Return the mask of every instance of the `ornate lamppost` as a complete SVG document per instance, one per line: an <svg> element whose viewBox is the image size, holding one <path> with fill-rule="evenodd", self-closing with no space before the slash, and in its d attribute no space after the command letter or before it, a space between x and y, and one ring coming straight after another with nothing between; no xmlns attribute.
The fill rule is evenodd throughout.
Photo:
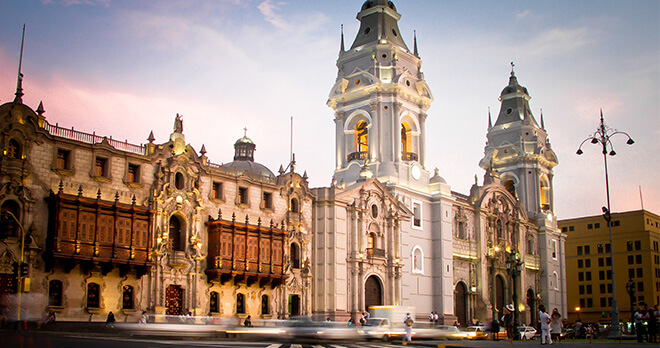
<svg viewBox="0 0 660 348"><path fill-rule="evenodd" d="M610 256L612 260L611 265L612 298L611 323L610 337L620 337L619 314L616 295L614 264L614 255L613 251L614 247L612 240L611 211L607 159L607 155L613 156L616 155L611 141L611 137L618 134L622 134L628 137L627 144L631 145L635 143L627 133L613 129L605 125L601 108L600 117L600 124L595 133L582 141L576 153L579 155L583 154L581 147L587 140L594 144L600 144L602 147L602 153L604 158L605 178L606 187L607 207L602 207L603 215L609 227L610 251Z"/></svg>
<svg viewBox="0 0 660 348"><path fill-rule="evenodd" d="M518 334L519 318L519 302L518 293L517 280L520 276L524 262L521 261L519 253L516 251L511 251L506 262L506 266L508 271L512 278L513 292L512 298L513 302L514 310L514 320L513 337L517 337L519 333Z"/></svg>
<svg viewBox="0 0 660 348"><path fill-rule="evenodd" d="M636 285L632 279L631 277L626 285L626 289L629 295L630 299L630 307L631 319L630 319L632 330L631 328L631 333L634 333L635 328L634 321L634 306L635 302L634 297L636 290Z"/></svg>
<svg viewBox="0 0 660 348"><path fill-rule="evenodd" d="M493 329L499 329L498 312L497 306L496 291L496 279L495 281L496 273L496 268L495 263L496 257L496 253L500 251L500 246L489 246L488 249L488 255L491 261L491 294L492 316L493 320L491 325Z"/></svg>
<svg viewBox="0 0 660 348"><path fill-rule="evenodd" d="M578 320L579 321L581 321L580 316L580 312L581 308L578 306L579 307L575 307L575 310L577 314Z"/></svg>

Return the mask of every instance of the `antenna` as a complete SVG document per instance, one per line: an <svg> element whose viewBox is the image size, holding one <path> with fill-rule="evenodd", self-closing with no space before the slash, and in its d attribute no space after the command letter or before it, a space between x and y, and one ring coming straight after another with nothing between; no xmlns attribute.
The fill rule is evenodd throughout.
<svg viewBox="0 0 660 348"><path fill-rule="evenodd" d="M293 116L291 116L290 121L290 159L290 163L293 162Z"/></svg>
<svg viewBox="0 0 660 348"><path fill-rule="evenodd" d="M641 186L640 184L639 187L640 200L641 204L641 209L644 210L643 199L642 191Z"/></svg>
<svg viewBox="0 0 660 348"><path fill-rule="evenodd" d="M25 28L25 24L24 24L22 32L22 36L20 53L19 60L18 73L17 82L17 86L15 95L16 95L14 102L17 102L22 103L22 95L23 97L22 88L22 82L23 74L21 73L22 61L23 50L24 44Z"/></svg>

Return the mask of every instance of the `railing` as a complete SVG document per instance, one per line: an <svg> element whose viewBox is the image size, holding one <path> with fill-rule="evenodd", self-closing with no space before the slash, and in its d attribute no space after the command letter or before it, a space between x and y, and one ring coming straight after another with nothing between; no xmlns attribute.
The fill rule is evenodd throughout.
<svg viewBox="0 0 660 348"><path fill-rule="evenodd" d="M418 161L418 154L410 152L402 152L401 157L403 161Z"/></svg>
<svg viewBox="0 0 660 348"><path fill-rule="evenodd" d="M349 161L356 160L364 160L368 158L368 151L364 151L366 152L355 152L351 153L347 156L347 160Z"/></svg>
<svg viewBox="0 0 660 348"><path fill-rule="evenodd" d="M110 146L118 150L143 155L145 154L145 148L142 144L140 145L131 144L126 141L123 142L112 139L112 137L100 136L93 133L91 134L74 130L73 126L71 129L59 127L58 124L54 125L50 124L46 121L44 127L47 132L52 135L85 143L90 144L95 144L103 142L104 140L108 142Z"/></svg>

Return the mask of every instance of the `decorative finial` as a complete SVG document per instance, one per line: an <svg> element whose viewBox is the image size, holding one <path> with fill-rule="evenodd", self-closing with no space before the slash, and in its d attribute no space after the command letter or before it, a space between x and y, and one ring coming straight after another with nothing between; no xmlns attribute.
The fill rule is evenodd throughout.
<svg viewBox="0 0 660 348"><path fill-rule="evenodd" d="M205 148L205 145L203 144L200 150L200 153L203 157L207 152Z"/></svg>
<svg viewBox="0 0 660 348"><path fill-rule="evenodd" d="M41 100L36 111L39 116L43 116L43 115L45 112L45 110L43 106L43 102Z"/></svg>
<svg viewBox="0 0 660 348"><path fill-rule="evenodd" d="M154 143L152 142L156 139L155 138L153 134L153 131L150 131L150 133L147 139L149 142L150 143Z"/></svg>
<svg viewBox="0 0 660 348"><path fill-rule="evenodd" d="M244 137L247 138L247 130L248 130L245 126L244 131Z"/></svg>
<svg viewBox="0 0 660 348"><path fill-rule="evenodd" d="M545 131L544 121L543 112L541 107L540 112L540 116L542 130L543 128Z"/></svg>
<svg viewBox="0 0 660 348"><path fill-rule="evenodd" d="M515 65L513 61L509 64L511 64L511 76L514 76L515 75L514 68Z"/></svg>
<svg viewBox="0 0 660 348"><path fill-rule="evenodd" d="M488 107L488 130L491 130L492 126L492 121L490 107Z"/></svg>
<svg viewBox="0 0 660 348"><path fill-rule="evenodd" d="M344 24L341 24L341 35L340 52L343 53L345 52L344 38L343 25Z"/></svg>
<svg viewBox="0 0 660 348"><path fill-rule="evenodd" d="M21 103L22 105L22 96L24 95L22 91L22 85L23 75L21 71L22 63L22 59L24 43L25 29L25 25L24 23L22 34L21 46L19 59L18 74L17 81L17 85L14 102L17 103Z"/></svg>
<svg viewBox="0 0 660 348"><path fill-rule="evenodd" d="M417 43L416 30L414 30L414 55L419 58L418 47Z"/></svg>

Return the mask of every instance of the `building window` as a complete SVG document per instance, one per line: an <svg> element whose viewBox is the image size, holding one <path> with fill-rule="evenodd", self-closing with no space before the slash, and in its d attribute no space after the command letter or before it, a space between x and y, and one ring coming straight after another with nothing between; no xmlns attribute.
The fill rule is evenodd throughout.
<svg viewBox="0 0 660 348"><path fill-rule="evenodd" d="M88 283L87 288L87 308L100 308L100 288L98 284L94 283Z"/></svg>
<svg viewBox="0 0 660 348"><path fill-rule="evenodd" d="M123 287L122 304L122 309L134 309L134 300L133 302L134 294L133 287L129 285L124 285Z"/></svg>
<svg viewBox="0 0 660 348"><path fill-rule="evenodd" d="M627 241L627 251L633 251L633 241Z"/></svg>
<svg viewBox="0 0 660 348"><path fill-rule="evenodd" d="M292 268L297 269L301 268L301 253L300 248L297 243L291 243L290 248L290 252L291 264Z"/></svg>
<svg viewBox="0 0 660 348"><path fill-rule="evenodd" d="M108 177L108 167L107 169L108 159L106 158L98 157L97 156L95 160L94 171L94 175L98 177Z"/></svg>
<svg viewBox="0 0 660 348"><path fill-rule="evenodd" d="M128 166L127 181L133 183L138 183L140 182L139 178L140 176L139 165L131 164L129 162Z"/></svg>
<svg viewBox="0 0 660 348"><path fill-rule="evenodd" d="M574 226L569 226L569 231L574 231Z"/></svg>
<svg viewBox="0 0 660 348"><path fill-rule="evenodd" d="M587 281L591 281L592 279L591 272L585 272L585 277Z"/></svg>
<svg viewBox="0 0 660 348"><path fill-rule="evenodd" d="M245 314L245 305L244 296L242 293L238 293L236 297L236 310L237 314Z"/></svg>
<svg viewBox="0 0 660 348"><path fill-rule="evenodd" d="M184 176L181 172L177 172L175 175L175 185L176 189L180 190L184 189L185 184L185 180Z"/></svg>
<svg viewBox="0 0 660 348"><path fill-rule="evenodd" d="M629 278L634 278L635 274L635 270L633 268L630 268L629 270L628 268Z"/></svg>
<svg viewBox="0 0 660 348"><path fill-rule="evenodd" d="M551 242L552 254L552 258L555 260L557 260L557 240L553 239Z"/></svg>
<svg viewBox="0 0 660 348"><path fill-rule="evenodd" d="M604 258L598 258L598 266L600 267L604 267Z"/></svg>
<svg viewBox="0 0 660 348"><path fill-rule="evenodd" d="M600 298L600 306L602 307L606 307L607 305L607 299L605 298Z"/></svg>
<svg viewBox="0 0 660 348"><path fill-rule="evenodd" d="M642 264L642 255L635 255L635 260L636 264Z"/></svg>
<svg viewBox="0 0 660 348"><path fill-rule="evenodd" d="M612 261L611 257L607 257L606 260L606 266L611 266Z"/></svg>
<svg viewBox="0 0 660 348"><path fill-rule="evenodd" d="M581 246L577 246L577 254L578 256L583 255L583 247Z"/></svg>
<svg viewBox="0 0 660 348"><path fill-rule="evenodd" d="M636 271L636 276L639 278L643 278L643 269L641 268L637 268Z"/></svg>
<svg viewBox="0 0 660 348"><path fill-rule="evenodd" d="M266 209L271 209L273 208L272 201L272 193L268 192L263 192L263 208Z"/></svg>
<svg viewBox="0 0 660 348"><path fill-rule="evenodd" d="M261 300L261 314L264 315L269 315L270 313L269 299L267 295L262 295Z"/></svg>
<svg viewBox="0 0 660 348"><path fill-rule="evenodd" d="M644 291L644 282L637 282L637 291L642 292Z"/></svg>
<svg viewBox="0 0 660 348"><path fill-rule="evenodd" d="M606 253L610 253L611 251L611 244L607 243L606 245L605 243L605 251Z"/></svg>
<svg viewBox="0 0 660 348"><path fill-rule="evenodd" d="M579 272L578 275L578 280L580 281L584 281L584 274L583 272Z"/></svg>
<svg viewBox="0 0 660 348"><path fill-rule="evenodd" d="M584 260L581 259L577 260L577 267L579 268L583 268L584 266L583 261Z"/></svg>
<svg viewBox="0 0 660 348"><path fill-rule="evenodd" d="M183 231L183 227L181 221L177 216L173 215L170 219L169 230L169 238L172 250L177 251L183 251L185 243L185 232Z"/></svg>
<svg viewBox="0 0 660 348"><path fill-rule="evenodd" d="M580 307L585 308L586 308L586 303L584 298L581 298L579 299Z"/></svg>
<svg viewBox="0 0 660 348"><path fill-rule="evenodd" d="M612 293L612 284L610 283L608 284L607 285L607 293Z"/></svg>
<svg viewBox="0 0 660 348"><path fill-rule="evenodd" d="M219 293L217 292L213 291L210 293L209 306L209 311L212 313L219 313Z"/></svg>
<svg viewBox="0 0 660 348"><path fill-rule="evenodd" d="M299 213L299 206L298 201L296 198L292 198L290 202L290 209L292 213Z"/></svg>
<svg viewBox="0 0 660 348"><path fill-rule="evenodd" d="M606 284L600 284L599 289L600 287L600 293L602 294L606 293Z"/></svg>
<svg viewBox="0 0 660 348"><path fill-rule="evenodd" d="M583 285L579 285L579 294L581 295L585 294L585 286Z"/></svg>
<svg viewBox="0 0 660 348"><path fill-rule="evenodd" d="M600 228L600 223L595 223L594 226L595 230L596 229Z"/></svg>
<svg viewBox="0 0 660 348"><path fill-rule="evenodd" d="M605 271L599 271L599 280L605 280Z"/></svg>
<svg viewBox="0 0 660 348"><path fill-rule="evenodd" d="M589 245L585 245L584 247L584 251L585 255L590 255L590 247Z"/></svg>
<svg viewBox="0 0 660 348"><path fill-rule="evenodd" d="M593 229L593 224L587 224L587 229Z"/></svg>
<svg viewBox="0 0 660 348"><path fill-rule="evenodd" d="M20 208L17 202L13 200L7 200L2 203L2 205L0 209L1 213L0 218L0 238L13 237L19 237L20 228L17 222L21 220Z"/></svg>
<svg viewBox="0 0 660 348"><path fill-rule="evenodd" d="M612 278L612 272L611 270L607 270L606 273L606 278L609 280L613 279Z"/></svg>
<svg viewBox="0 0 660 348"><path fill-rule="evenodd" d="M592 308L593 306L593 299L591 298L587 298L587 308Z"/></svg>
<svg viewBox="0 0 660 348"><path fill-rule="evenodd" d="M412 273L423 274L424 270L423 269L423 253L421 247L416 245L417 246L413 247L412 254Z"/></svg>
<svg viewBox="0 0 660 348"><path fill-rule="evenodd" d="M635 248L635 250L641 250L641 242L642 241L638 240L634 242Z"/></svg>
<svg viewBox="0 0 660 348"><path fill-rule="evenodd" d="M591 268L591 259L585 259L585 267L587 268Z"/></svg>
<svg viewBox="0 0 660 348"><path fill-rule="evenodd" d="M238 192L239 197L238 195L239 203L242 204L247 205L248 203L248 188L244 187L239 187Z"/></svg>
<svg viewBox="0 0 660 348"><path fill-rule="evenodd" d="M363 121L359 121L355 127L355 147L354 145L355 152L362 153L368 153L369 149L368 148L369 145L368 126L367 122Z"/></svg>
<svg viewBox="0 0 660 348"><path fill-rule="evenodd" d="M604 244L598 244L597 246L597 250L598 254L600 254L604 253Z"/></svg>
<svg viewBox="0 0 660 348"><path fill-rule="evenodd" d="M412 206L413 214L413 227L421 227L422 216L422 212L421 205L419 202L413 202Z"/></svg>
<svg viewBox="0 0 660 348"><path fill-rule="evenodd" d="M218 182L213 182L212 187L212 189L211 198L216 199L221 199L223 194L223 188L222 183Z"/></svg>
<svg viewBox="0 0 660 348"><path fill-rule="evenodd" d="M58 280L50 280L48 290L49 297L48 304L49 306L60 307L62 306L62 282Z"/></svg>
<svg viewBox="0 0 660 348"><path fill-rule="evenodd" d="M69 170L70 168L70 150L59 149L57 150L56 169Z"/></svg>
<svg viewBox="0 0 660 348"><path fill-rule="evenodd" d="M369 233L367 237L367 248L369 249L373 249L375 246L376 234L374 233Z"/></svg>
<svg viewBox="0 0 660 348"><path fill-rule="evenodd" d="M6 155L11 158L17 159L21 159L22 155L22 151L20 143L16 140L14 139L10 139L9 142Z"/></svg>

